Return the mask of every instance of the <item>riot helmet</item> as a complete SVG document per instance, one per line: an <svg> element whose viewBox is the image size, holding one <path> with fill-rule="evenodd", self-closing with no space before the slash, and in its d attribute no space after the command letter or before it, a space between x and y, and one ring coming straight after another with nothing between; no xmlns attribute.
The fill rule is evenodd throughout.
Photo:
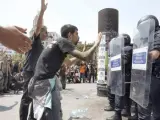
<svg viewBox="0 0 160 120"><path fill-rule="evenodd" d="M124 43L125 47L126 45L130 45L131 41L131 39L129 35L127 34L122 34L122 35L124 39Z"/></svg>
<svg viewBox="0 0 160 120"><path fill-rule="evenodd" d="M143 22L149 19L153 19L155 22L155 27L158 28L159 28L159 22L157 18L153 15L147 15L143 17L138 21L137 26L137 27Z"/></svg>

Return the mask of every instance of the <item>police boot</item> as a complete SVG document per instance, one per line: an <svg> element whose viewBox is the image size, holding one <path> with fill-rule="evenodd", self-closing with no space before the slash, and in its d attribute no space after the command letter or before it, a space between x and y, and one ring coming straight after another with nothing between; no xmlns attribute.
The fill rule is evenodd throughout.
<svg viewBox="0 0 160 120"><path fill-rule="evenodd" d="M119 112L115 111L115 114L109 118L105 119L108 120L122 120L121 112Z"/></svg>
<svg viewBox="0 0 160 120"><path fill-rule="evenodd" d="M36 120L34 117L30 116L29 115L28 120Z"/></svg>
<svg viewBox="0 0 160 120"><path fill-rule="evenodd" d="M6 89L2 91L5 93L9 93L9 91L7 91Z"/></svg>
<svg viewBox="0 0 160 120"><path fill-rule="evenodd" d="M114 107L110 105L108 107L107 105L104 109L104 111L114 111Z"/></svg>
<svg viewBox="0 0 160 120"><path fill-rule="evenodd" d="M138 120L138 116L136 115L129 117L128 120Z"/></svg>
<svg viewBox="0 0 160 120"><path fill-rule="evenodd" d="M126 107L126 108L122 110L121 115L125 117L130 117L131 115L130 107Z"/></svg>

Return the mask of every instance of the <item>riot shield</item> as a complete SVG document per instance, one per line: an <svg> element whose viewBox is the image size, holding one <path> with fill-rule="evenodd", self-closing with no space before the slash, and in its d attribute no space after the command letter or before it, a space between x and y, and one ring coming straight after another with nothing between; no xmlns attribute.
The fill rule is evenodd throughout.
<svg viewBox="0 0 160 120"><path fill-rule="evenodd" d="M119 37L112 39L112 42L111 40L109 48L110 54L110 81L111 93L119 96L124 96L125 92L125 79L124 68L125 66L123 65L122 56L123 49L124 45L124 40L123 36L119 36Z"/></svg>
<svg viewBox="0 0 160 120"><path fill-rule="evenodd" d="M144 108L148 106L149 100L150 88L152 69L152 62L151 58L148 54L149 52L152 48L154 41L155 24L154 20L150 19L143 22L137 28L138 31L136 35L134 36L133 41L133 46L132 63L131 78L130 97L131 99Z"/></svg>

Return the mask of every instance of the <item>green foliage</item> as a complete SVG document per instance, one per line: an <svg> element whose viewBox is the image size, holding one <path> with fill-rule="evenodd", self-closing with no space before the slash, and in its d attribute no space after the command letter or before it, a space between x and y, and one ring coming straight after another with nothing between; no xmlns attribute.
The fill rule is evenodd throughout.
<svg viewBox="0 0 160 120"><path fill-rule="evenodd" d="M12 60L13 62L18 61L21 63L24 63L25 57L25 55L16 53L12 56Z"/></svg>
<svg viewBox="0 0 160 120"><path fill-rule="evenodd" d="M84 44L80 43L79 43L76 48L81 51L83 50L84 46ZM93 45L94 44L86 44L86 50L90 49Z"/></svg>

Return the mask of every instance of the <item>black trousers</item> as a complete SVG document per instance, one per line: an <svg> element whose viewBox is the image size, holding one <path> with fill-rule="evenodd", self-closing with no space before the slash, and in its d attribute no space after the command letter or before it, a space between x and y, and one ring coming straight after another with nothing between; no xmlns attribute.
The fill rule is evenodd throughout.
<svg viewBox="0 0 160 120"><path fill-rule="evenodd" d="M125 96L117 96L116 94L115 99L115 111L120 112L125 108L127 111L128 112L130 113L131 103L131 101L129 97L129 96L128 92Z"/></svg>
<svg viewBox="0 0 160 120"><path fill-rule="evenodd" d="M19 114L20 116L20 120L27 120L29 109L28 111L29 107L29 106L32 102L32 100L28 95L28 84L30 80L33 76L33 74L35 73L26 71L23 73L24 81L25 81L23 90L23 94L21 99L20 108ZM34 118L33 109L33 105L32 103L31 108L29 118L29 120L36 120Z"/></svg>
<svg viewBox="0 0 160 120"><path fill-rule="evenodd" d="M153 112L153 120L160 120L160 101L159 103L160 99L160 78L152 75L151 83L150 94L150 100L149 104L147 108L143 108L140 106L138 106L138 114L139 120L150 120L151 118L151 112Z"/></svg>
<svg viewBox="0 0 160 120"><path fill-rule="evenodd" d="M154 120L160 120L160 78L153 76L152 77L151 88L150 92L151 90L150 95L151 101L153 113L153 116Z"/></svg>
<svg viewBox="0 0 160 120"><path fill-rule="evenodd" d="M138 120L151 120L151 116L152 108L150 104L147 108L144 108L139 105L138 106Z"/></svg>
<svg viewBox="0 0 160 120"><path fill-rule="evenodd" d="M130 113L131 104L130 95L130 84L126 84L125 87L125 94L126 95L122 96L115 95L115 111L120 112L123 110L121 109L125 109L124 108ZM129 82L130 79L129 78L127 82ZM127 78L126 79L127 81Z"/></svg>
<svg viewBox="0 0 160 120"><path fill-rule="evenodd" d="M89 76L89 83L91 83L91 78L93 78L93 82L94 84L95 77L94 73L90 73Z"/></svg>
<svg viewBox="0 0 160 120"><path fill-rule="evenodd" d="M114 108L115 104L115 95L113 94L111 94L111 90L109 86L108 85L107 94L109 102L109 105Z"/></svg>

